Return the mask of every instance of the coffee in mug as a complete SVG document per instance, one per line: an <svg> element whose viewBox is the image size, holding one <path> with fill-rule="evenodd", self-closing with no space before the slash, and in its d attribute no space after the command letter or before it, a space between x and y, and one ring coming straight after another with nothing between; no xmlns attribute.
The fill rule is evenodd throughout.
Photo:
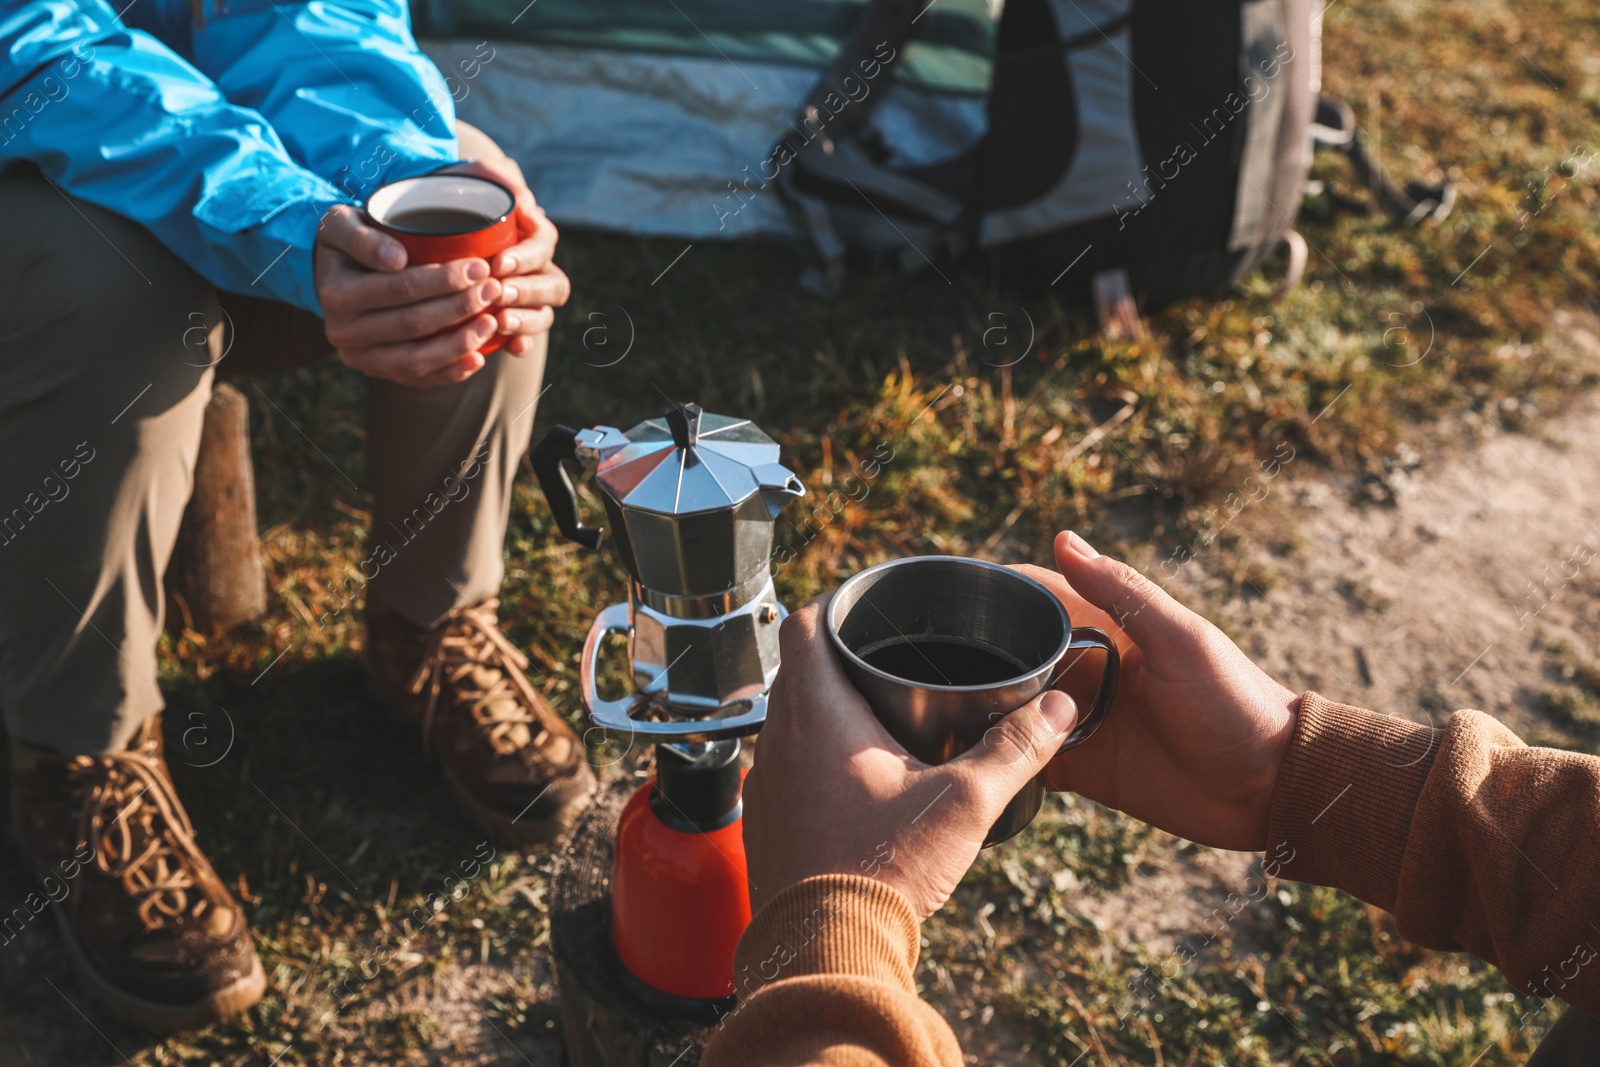
<svg viewBox="0 0 1600 1067"><path fill-rule="evenodd" d="M515 212L515 197L511 190L490 179L474 175L434 174L404 179L384 185L370 195L363 209L367 221L395 238L406 248L409 264L441 263L463 258L481 258L490 262L521 239ZM510 338L496 333L477 350L485 355L501 348Z"/></svg>
<svg viewBox="0 0 1600 1067"><path fill-rule="evenodd" d="M825 625L849 678L890 733L913 757L931 765L949 761L979 742L1004 717L1057 682L1063 661L1073 650L1100 649L1106 654L1099 693L1060 746L1062 752L1086 741L1102 723L1114 698L1120 659L1112 639L1099 629L1073 626L1064 606L1045 586L1015 570L984 561L950 556L923 556L886 562L852 576L831 596ZM986 836L985 848L1011 837L1027 826L1040 808L1046 787L1042 772L1012 800Z"/></svg>

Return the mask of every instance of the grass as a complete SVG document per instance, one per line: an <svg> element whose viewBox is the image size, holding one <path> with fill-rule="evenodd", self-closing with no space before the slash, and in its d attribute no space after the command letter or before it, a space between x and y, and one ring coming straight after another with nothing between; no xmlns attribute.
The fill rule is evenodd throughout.
<svg viewBox="0 0 1600 1067"><path fill-rule="evenodd" d="M1557 0L1539 11L1342 0L1327 17L1327 88L1355 104L1375 154L1399 174L1457 181L1460 204L1444 225L1409 231L1308 201L1301 227L1313 247L1306 285L1273 302L1271 268L1222 298L1190 300L1148 316L1146 341L1100 340L1082 313L1045 295L1001 289L978 270L904 280L862 273L839 302L823 307L795 292L796 261L764 248L696 245L657 283L681 245L569 233L561 250L577 294L556 328L537 434L554 423L629 425L679 398L751 417L776 436L812 492L780 522L780 596L797 604L871 561L929 550L1043 560L1052 532L1073 525L1111 551L1227 550L1236 509L1277 490L1282 467L1313 464L1361 478L1380 502L1418 457L1488 428L1522 428L1594 380L1550 330L1553 311L1594 307L1600 239L1596 114L1600 109L1600 14L1577 0ZM186 631L163 643L161 680L177 777L210 856L250 910L272 992L246 1019L164 1042L99 1019L93 1031L64 999L89 1007L42 927L0 952L0 1038L45 1043L57 1063L187 1064L517 1062L500 1039L554 1055L558 1026L548 966L542 859L495 855L464 888L443 880L481 848L410 741L381 720L358 682L359 609L335 591L359 561L369 501L333 469L364 483L362 383L331 364L258 383L282 414L257 402L252 414L272 608L263 622L219 640ZM1334 891L1276 883L1189 962L1176 964L1172 946L1129 947L1082 916L1078 906L1193 862L1196 848L1073 798L1057 798L1026 838L982 857L953 906L929 925L920 981L973 1045L988 1039L1032 1063L1510 1064L1521 1060L1547 1026L1488 968L1404 945L1384 918ZM529 478L517 486L502 614L556 708L577 722L575 652L591 617L624 590L620 566L560 542ZM1556 665L1550 703L1571 743L1594 741L1594 676ZM1338 161L1320 161L1318 176L1349 182ZM1240 571L1240 582L1271 585L1270 570ZM490 1045L460 1049L461 1034L482 1032Z"/></svg>
<svg viewBox="0 0 1600 1067"><path fill-rule="evenodd" d="M1562 642L1550 642L1545 648L1546 673L1550 681L1539 695L1539 703L1554 731L1550 736L1538 738L1536 743L1548 746L1590 752L1600 748L1600 662Z"/></svg>
<svg viewBox="0 0 1600 1067"><path fill-rule="evenodd" d="M930 926L922 974L925 991L952 1017L971 996L980 998L1015 1029L1010 1062L1044 1062L1250 1064L1309 1063L1348 1065L1405 1062L1453 1067L1523 1061L1555 1017L1535 998L1517 995L1496 971L1473 959L1426 952L1401 940L1388 916L1335 890L1265 879L1257 862L1179 938L1130 948L1082 914L1085 897L1156 879L1205 851L1074 798L1059 798L1042 819L1050 834L1033 831L1031 856L985 853L942 918ZM971 921L987 900L1003 901L987 921L995 936Z"/></svg>

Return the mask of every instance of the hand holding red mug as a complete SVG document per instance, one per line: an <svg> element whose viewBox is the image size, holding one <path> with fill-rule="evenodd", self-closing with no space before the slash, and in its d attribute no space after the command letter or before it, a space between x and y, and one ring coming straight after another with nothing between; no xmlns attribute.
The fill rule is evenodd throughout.
<svg viewBox="0 0 1600 1067"><path fill-rule="evenodd" d="M341 205L330 210L321 222L315 256L317 284L329 339L347 364L364 373L420 388L465 380L484 366L486 355L504 345L512 355L525 355L534 348L533 337L551 328L554 307L565 303L571 289L566 277L551 260L558 235L552 223L538 209L514 161L503 157L449 168L445 173L486 177L504 187L493 193L512 202L476 232L448 240L384 230L358 208ZM413 186L428 179L410 179Z"/></svg>
<svg viewBox="0 0 1600 1067"><path fill-rule="evenodd" d="M442 172L475 175L496 181L513 192L520 239L489 262L492 276L501 281L502 289L497 316L500 333L510 337L509 350L517 356L532 350L531 336L549 331L554 321L554 308L564 306L570 295L570 280L552 260L559 236L556 227L538 206L515 160L503 155L459 164Z"/></svg>

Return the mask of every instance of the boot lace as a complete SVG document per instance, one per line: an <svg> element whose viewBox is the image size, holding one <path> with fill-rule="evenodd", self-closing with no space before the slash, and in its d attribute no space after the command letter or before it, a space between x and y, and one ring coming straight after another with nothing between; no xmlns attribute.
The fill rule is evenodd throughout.
<svg viewBox="0 0 1600 1067"><path fill-rule="evenodd" d="M194 839L194 830L161 761L139 748L105 755L75 757L69 765L70 778L84 790L85 800L80 812L78 840L93 844L95 870L120 884L137 902L137 915L147 931L192 912L199 914L207 900L192 874L203 862Z"/></svg>
<svg viewBox="0 0 1600 1067"><path fill-rule="evenodd" d="M428 694L421 725L424 746L431 752L434 723L444 688L450 686L455 703L466 707L489 744L500 755L513 756L542 744L549 732L539 713L541 701L524 674L530 662L501 632L496 623L497 597L453 610L429 635L420 666L409 684L412 695Z"/></svg>

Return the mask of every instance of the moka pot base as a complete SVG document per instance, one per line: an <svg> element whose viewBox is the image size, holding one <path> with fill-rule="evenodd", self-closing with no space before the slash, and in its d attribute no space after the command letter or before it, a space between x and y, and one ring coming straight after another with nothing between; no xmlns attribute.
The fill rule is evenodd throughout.
<svg viewBox="0 0 1600 1067"><path fill-rule="evenodd" d="M766 695L779 666L779 629L786 612L778 601L770 576L764 572L744 588L714 597L668 597L633 584L628 602L610 605L597 616L586 640L580 668L581 695L585 709L596 726L653 741L701 742L752 735L764 720ZM615 700L600 695L597 680L605 636L628 634L633 691Z"/></svg>

